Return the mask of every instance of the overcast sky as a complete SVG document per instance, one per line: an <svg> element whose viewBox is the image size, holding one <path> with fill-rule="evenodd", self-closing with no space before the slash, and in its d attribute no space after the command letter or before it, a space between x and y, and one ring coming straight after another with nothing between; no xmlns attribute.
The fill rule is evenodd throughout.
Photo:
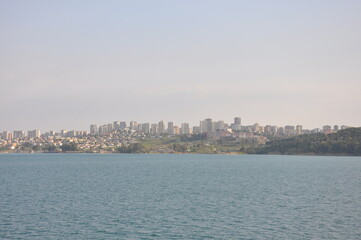
<svg viewBox="0 0 361 240"><path fill-rule="evenodd" d="M74 0L64 1L0 0L0 130L18 130L39 129L43 131L66 129L87 130L92 123L103 124L119 120L144 122L173 121L177 124L184 122L198 124L199 120L210 117L215 120L233 121L233 117L240 116L243 124L302 125L306 128L316 128L327 124L361 126L361 0L291 1L239 1L181 0L147 1L85 1Z"/></svg>

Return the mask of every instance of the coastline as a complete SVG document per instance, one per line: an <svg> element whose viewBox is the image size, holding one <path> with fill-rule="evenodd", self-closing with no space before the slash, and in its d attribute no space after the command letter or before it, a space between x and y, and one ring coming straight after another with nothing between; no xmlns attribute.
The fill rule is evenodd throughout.
<svg viewBox="0 0 361 240"><path fill-rule="evenodd" d="M343 153L337 154L327 154L305 153L291 154L271 153L267 154L247 153L239 153L235 152L225 153L211 153L207 152L201 153L200 152L194 153L184 153L180 152L166 153L148 152L140 153L142 152L136 153L128 153L106 152L34 152L30 153L18 152L0 152L0 155L29 155L42 154L46 154L53 155L51 154L61 155L66 154L64 155L77 154L87 154L110 155L125 155L123 154L130 155L185 155L249 155L272 156L321 156L340 157L344 156L353 157L361 157L361 155L356 155Z"/></svg>

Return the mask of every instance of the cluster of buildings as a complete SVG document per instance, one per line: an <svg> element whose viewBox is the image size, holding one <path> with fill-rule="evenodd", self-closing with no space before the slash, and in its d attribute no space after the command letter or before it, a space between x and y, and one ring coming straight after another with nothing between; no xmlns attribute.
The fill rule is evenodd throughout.
<svg viewBox="0 0 361 240"><path fill-rule="evenodd" d="M98 126L99 125L94 124L90 126L90 135L104 135L116 131L128 131L149 136L172 135L205 134L206 138L211 139L218 139L227 136L231 136L245 138L251 138L257 136L292 136L304 134L317 133L322 132L327 134L336 132L340 129L345 129L349 127L344 125L340 127L336 125L332 127L328 125L322 127L322 129L318 128L312 130L304 129L302 125L293 126L289 125L283 127L279 127L274 125L269 125L261 126L257 123L250 125L241 125L241 117L235 117L234 122L229 124L224 122L223 120L215 121L209 118L201 121L199 125L191 127L189 123L183 123L179 126L177 126L172 122L167 122L161 121L157 123L139 123L132 120L128 125L126 122L118 121L111 123Z"/></svg>
<svg viewBox="0 0 361 240"><path fill-rule="evenodd" d="M229 124L221 120L215 121L209 118L200 121L199 125L191 127L189 123L182 123L179 127L172 122L167 122L161 121L157 123L139 123L135 121L128 122L120 121L116 121L112 123L101 125L92 124L89 131L61 130L60 132L50 131L42 134L39 130L22 131L18 130L12 132L6 131L0 132L0 148L15 149L19 149L24 146L51 146L60 147L64 144L71 142L76 142L80 150L87 151L94 151L98 149L100 151L104 148L113 148L137 142L140 138L149 138L179 135L185 135L200 134L204 139L213 140L217 140L225 138L250 139L256 140L260 143L265 143L269 137L283 137L322 132L327 134L336 132L340 129L345 129L349 126L342 126L340 127L336 125L332 127L328 125L311 130L303 129L302 125L293 126L289 125L282 127L271 125L262 126L257 123L250 125L241 125L241 117L235 117L233 122Z"/></svg>

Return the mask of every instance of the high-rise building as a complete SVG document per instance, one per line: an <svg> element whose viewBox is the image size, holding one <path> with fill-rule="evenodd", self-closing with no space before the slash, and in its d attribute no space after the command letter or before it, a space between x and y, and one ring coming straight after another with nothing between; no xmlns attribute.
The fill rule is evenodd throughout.
<svg viewBox="0 0 361 240"><path fill-rule="evenodd" d="M158 134L158 124L151 124L151 128L150 133L154 135Z"/></svg>
<svg viewBox="0 0 361 240"><path fill-rule="evenodd" d="M108 131L108 125L101 125L98 129L98 131L99 135L103 135L107 133Z"/></svg>
<svg viewBox="0 0 361 240"><path fill-rule="evenodd" d="M13 138L16 139L20 139L25 137L25 132L20 130L16 131L14 131L13 134Z"/></svg>
<svg viewBox="0 0 361 240"><path fill-rule="evenodd" d="M64 129L62 131L61 129L60 135L62 138L66 137L66 133L69 131ZM28 137L31 138L29 135L28 133Z"/></svg>
<svg viewBox="0 0 361 240"><path fill-rule="evenodd" d="M275 133L273 134L277 133L278 129L278 127L276 126L272 126L271 129L271 133Z"/></svg>
<svg viewBox="0 0 361 240"><path fill-rule="evenodd" d="M241 125L241 118L239 117L235 117L234 120L234 124L237 125Z"/></svg>
<svg viewBox="0 0 361 240"><path fill-rule="evenodd" d="M150 133L150 124L148 123L143 123L142 125L142 129L143 133L148 134Z"/></svg>
<svg viewBox="0 0 361 240"><path fill-rule="evenodd" d="M234 122L231 126L232 130L235 131L241 131L241 118L239 117L235 117L234 120Z"/></svg>
<svg viewBox="0 0 361 240"><path fill-rule="evenodd" d="M6 136L6 140L10 141L13 140L13 133L9 132L7 132Z"/></svg>
<svg viewBox="0 0 361 240"><path fill-rule="evenodd" d="M107 126L107 131L110 132L114 130L113 128L113 124L111 123L107 125L108 127Z"/></svg>
<svg viewBox="0 0 361 240"><path fill-rule="evenodd" d="M205 121L200 121L200 127L199 125L200 133L206 133L207 132L206 123Z"/></svg>
<svg viewBox="0 0 361 240"><path fill-rule="evenodd" d="M303 129L302 125L297 125L296 128L296 134L298 135L302 134L302 127Z"/></svg>
<svg viewBox="0 0 361 240"><path fill-rule="evenodd" d="M94 124L90 126L90 133L91 135L95 135L98 134L98 125Z"/></svg>
<svg viewBox="0 0 361 240"><path fill-rule="evenodd" d="M200 129L201 128L197 126L193 126L193 132L192 130L193 134L197 134L201 133Z"/></svg>
<svg viewBox="0 0 361 240"><path fill-rule="evenodd" d="M224 121L220 120L222 121L217 121L215 125L215 131L220 131L225 129L225 126Z"/></svg>
<svg viewBox="0 0 361 240"><path fill-rule="evenodd" d="M137 131L138 123L134 121L131 121L130 124L130 130Z"/></svg>
<svg viewBox="0 0 361 240"><path fill-rule="evenodd" d="M28 138L40 138L41 134L40 135L40 130L31 130L33 131L28 131Z"/></svg>
<svg viewBox="0 0 361 240"><path fill-rule="evenodd" d="M260 132L259 124L257 123L256 122L253 126L252 131L255 132Z"/></svg>
<svg viewBox="0 0 361 240"><path fill-rule="evenodd" d="M67 132L67 137L71 137L69 138L73 137L76 137L77 136L76 131L72 130Z"/></svg>
<svg viewBox="0 0 361 240"><path fill-rule="evenodd" d="M3 131L2 136L3 139L6 140L7 140L8 136L8 131Z"/></svg>
<svg viewBox="0 0 361 240"><path fill-rule="evenodd" d="M118 129L119 131L120 126L120 122L118 121L114 121L113 124L113 130L117 131Z"/></svg>
<svg viewBox="0 0 361 240"><path fill-rule="evenodd" d="M139 123L137 127L137 132L139 133L143 133L143 125Z"/></svg>
<svg viewBox="0 0 361 240"><path fill-rule="evenodd" d="M212 123L212 119L208 118L209 119L205 119L205 128L207 133L215 132L214 131L213 127L214 125Z"/></svg>
<svg viewBox="0 0 361 240"><path fill-rule="evenodd" d="M163 121L160 121L158 124L158 133L160 134L164 134L165 132L165 125Z"/></svg>
<svg viewBox="0 0 361 240"><path fill-rule="evenodd" d="M190 134L190 128L188 123L182 123L181 126L181 134Z"/></svg>
<svg viewBox="0 0 361 240"><path fill-rule="evenodd" d="M126 128L126 122L120 122L119 125L119 130L122 130Z"/></svg>
<svg viewBox="0 0 361 240"><path fill-rule="evenodd" d="M266 134L270 134L271 132L271 125L266 125L264 128L264 133Z"/></svg>
<svg viewBox="0 0 361 240"><path fill-rule="evenodd" d="M174 135L174 126L173 122L168 122L167 134L168 133L170 135Z"/></svg>

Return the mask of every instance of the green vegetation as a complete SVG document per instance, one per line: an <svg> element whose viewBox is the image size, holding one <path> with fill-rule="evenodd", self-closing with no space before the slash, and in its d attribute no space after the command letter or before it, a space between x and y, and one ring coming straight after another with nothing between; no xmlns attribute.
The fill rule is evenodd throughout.
<svg viewBox="0 0 361 240"><path fill-rule="evenodd" d="M118 151L116 152L123 153L143 153L147 152L146 148L142 144L138 143L133 143L135 144L131 144L128 146L122 146L116 149Z"/></svg>
<svg viewBox="0 0 361 240"><path fill-rule="evenodd" d="M350 128L348 129L342 130L332 134L325 134L321 133L305 135L282 139L275 139L269 142L264 146L258 148L255 153L262 154L296 154L337 155L361 155L361 128Z"/></svg>
<svg viewBox="0 0 361 240"><path fill-rule="evenodd" d="M150 153L204 153L208 154L217 153L241 153L248 152L254 149L258 144L256 140L252 139L238 139L231 137L220 140L207 140L205 135L201 134L197 134L189 136L185 135L173 136L169 136L154 138L146 138L140 141Z"/></svg>
<svg viewBox="0 0 361 240"><path fill-rule="evenodd" d="M75 142L71 142L69 143L64 144L59 148L63 151L61 152L74 152L78 150L77 145Z"/></svg>

